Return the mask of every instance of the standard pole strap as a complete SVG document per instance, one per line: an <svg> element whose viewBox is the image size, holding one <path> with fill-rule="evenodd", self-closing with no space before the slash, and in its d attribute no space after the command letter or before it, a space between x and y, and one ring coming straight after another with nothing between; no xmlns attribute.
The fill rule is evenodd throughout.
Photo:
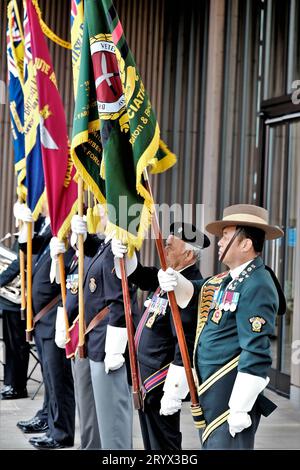
<svg viewBox="0 0 300 470"><path fill-rule="evenodd" d="M226 255L232 245L234 241L241 232L244 229L240 228L234 233L234 235L233 236L227 245L220 259L220 262L222 262Z"/></svg>
<svg viewBox="0 0 300 470"><path fill-rule="evenodd" d="M85 332L85 336L86 335L92 330L106 317L109 312L109 308L110 307L106 306L92 319L87 328Z"/></svg>
<svg viewBox="0 0 300 470"><path fill-rule="evenodd" d="M34 326L42 317L46 315L53 306L60 300L61 296L60 294L50 301L43 309L42 309L34 316L33 321Z"/></svg>

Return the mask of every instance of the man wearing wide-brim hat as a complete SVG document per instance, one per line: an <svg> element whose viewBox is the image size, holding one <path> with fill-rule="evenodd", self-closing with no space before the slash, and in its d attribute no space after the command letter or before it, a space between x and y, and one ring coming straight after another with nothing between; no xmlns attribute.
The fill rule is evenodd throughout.
<svg viewBox="0 0 300 470"><path fill-rule="evenodd" d="M276 314L285 312L285 300L278 281L272 271L264 265L261 254L265 240L272 240L283 236L283 232L279 227L268 224L268 211L260 207L246 204L241 204L228 207L224 211L222 220L215 221L205 226L207 231L222 238L218 241L219 253L219 260L229 267L229 271L201 281L190 282L169 268L166 272L160 271L159 276L161 289L168 291L174 290L179 307L185 307L192 298L199 294L198 322L194 352L194 362L199 384L198 391L200 404L204 412L205 423L201 438L203 449L250 449L254 447L254 439L261 414L268 416L276 406L261 394L269 382L267 375L271 364L270 337L274 332Z"/></svg>
<svg viewBox="0 0 300 470"><path fill-rule="evenodd" d="M145 267L138 263L135 255L131 260L126 257L127 273L130 281L136 284L140 289L150 291L149 297L145 304L145 309L136 329L135 338L140 379L143 393L143 410L139 410L139 416L144 446L145 450L163 450L176 451L181 449L180 412L182 404L182 400L186 398L189 390L173 319L166 292L160 289L157 275L159 270L155 267ZM166 255L168 266L181 273L182 277L191 280L201 280L202 276L197 265L202 250L210 245L208 237L194 226L189 223L179 221L171 224L170 231L166 241ZM196 331L197 319L195 314L197 298L195 302L180 311L180 315L189 355L192 359ZM112 239L112 250L117 259L122 258L128 249L120 240ZM118 276L118 263L116 259L115 264Z"/></svg>

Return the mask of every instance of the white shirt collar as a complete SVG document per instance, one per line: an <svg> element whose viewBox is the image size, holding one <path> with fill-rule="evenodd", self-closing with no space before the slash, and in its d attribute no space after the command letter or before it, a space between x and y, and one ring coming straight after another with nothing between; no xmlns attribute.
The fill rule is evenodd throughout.
<svg viewBox="0 0 300 470"><path fill-rule="evenodd" d="M230 270L230 274L233 279L233 280L237 278L245 268L245 267L253 261L253 259L252 259L241 265L237 267L232 270Z"/></svg>

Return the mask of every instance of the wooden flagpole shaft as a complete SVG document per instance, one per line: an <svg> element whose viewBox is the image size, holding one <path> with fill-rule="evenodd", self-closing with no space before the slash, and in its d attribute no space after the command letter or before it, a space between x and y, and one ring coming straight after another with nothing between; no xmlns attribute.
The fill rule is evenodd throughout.
<svg viewBox="0 0 300 470"><path fill-rule="evenodd" d="M168 297L175 327L182 359L186 374L191 397L192 406L197 407L199 406L199 402L195 384L191 368L190 360L188 352L184 333L181 318L177 304L174 291L168 292ZM166 256L161 233L155 208L152 221L154 232L156 245L162 269L166 271L167 265ZM144 170L145 186L151 196L152 200L153 200L152 192L146 171Z"/></svg>
<svg viewBox="0 0 300 470"><path fill-rule="evenodd" d="M79 318L79 334L78 353L80 358L86 357L85 344L85 338L84 309L84 295L83 291L84 271L84 244L83 235L78 235L78 248L79 252L78 263L78 283L79 281L78 290L78 296ZM78 215L83 217L83 181L81 177L78 177Z"/></svg>
<svg viewBox="0 0 300 470"><path fill-rule="evenodd" d="M27 342L32 341L33 321L32 302L32 222L27 222L27 234L28 232L27 241L27 298L26 321L26 338Z"/></svg>
<svg viewBox="0 0 300 470"><path fill-rule="evenodd" d="M21 309L20 307L21 315L21 319L25 321L26 315L26 284L25 263L25 254L20 248L19 253L20 270L21 286Z"/></svg>
<svg viewBox="0 0 300 470"><path fill-rule="evenodd" d="M21 316L21 320L25 320L26 318L26 283L25 262L25 254L20 248L19 250L19 259L20 267L21 289L21 306L20 310ZM22 199L20 195L17 200L21 203L22 203ZM18 222L19 227L22 222L18 220ZM18 8L16 4L15 6L15 10L19 9Z"/></svg>
<svg viewBox="0 0 300 470"><path fill-rule="evenodd" d="M142 402L140 392L138 370L137 362L134 339L134 329L132 317L130 298L129 290L124 258L120 258L120 262L121 278L124 303L125 318L128 337L128 343L130 363L132 381L133 393L133 400L135 409L142 409Z"/></svg>
<svg viewBox="0 0 300 470"><path fill-rule="evenodd" d="M61 289L62 303L64 311L64 316L66 331L66 342L70 341L69 328L69 324L68 317L66 309L66 288L65 273L64 256L61 252L58 256L59 267L60 281Z"/></svg>

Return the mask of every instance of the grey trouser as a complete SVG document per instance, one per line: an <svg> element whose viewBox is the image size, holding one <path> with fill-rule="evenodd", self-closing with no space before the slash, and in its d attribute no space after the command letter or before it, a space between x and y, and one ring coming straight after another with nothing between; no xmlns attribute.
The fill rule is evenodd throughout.
<svg viewBox="0 0 300 470"><path fill-rule="evenodd" d="M90 365L92 382L95 400L96 409L102 449L109 449L113 450L124 449L132 449L132 438L133 410L131 393L127 378L126 366L124 365L116 371L111 371L106 375L103 362L95 362L90 359Z"/></svg>
<svg viewBox="0 0 300 470"><path fill-rule="evenodd" d="M74 360L71 361L72 365L72 370L74 381L76 405L79 421L81 445L81 449L87 450L92 449L101 449L101 445L95 404L91 378L89 358L81 359L76 356Z"/></svg>

